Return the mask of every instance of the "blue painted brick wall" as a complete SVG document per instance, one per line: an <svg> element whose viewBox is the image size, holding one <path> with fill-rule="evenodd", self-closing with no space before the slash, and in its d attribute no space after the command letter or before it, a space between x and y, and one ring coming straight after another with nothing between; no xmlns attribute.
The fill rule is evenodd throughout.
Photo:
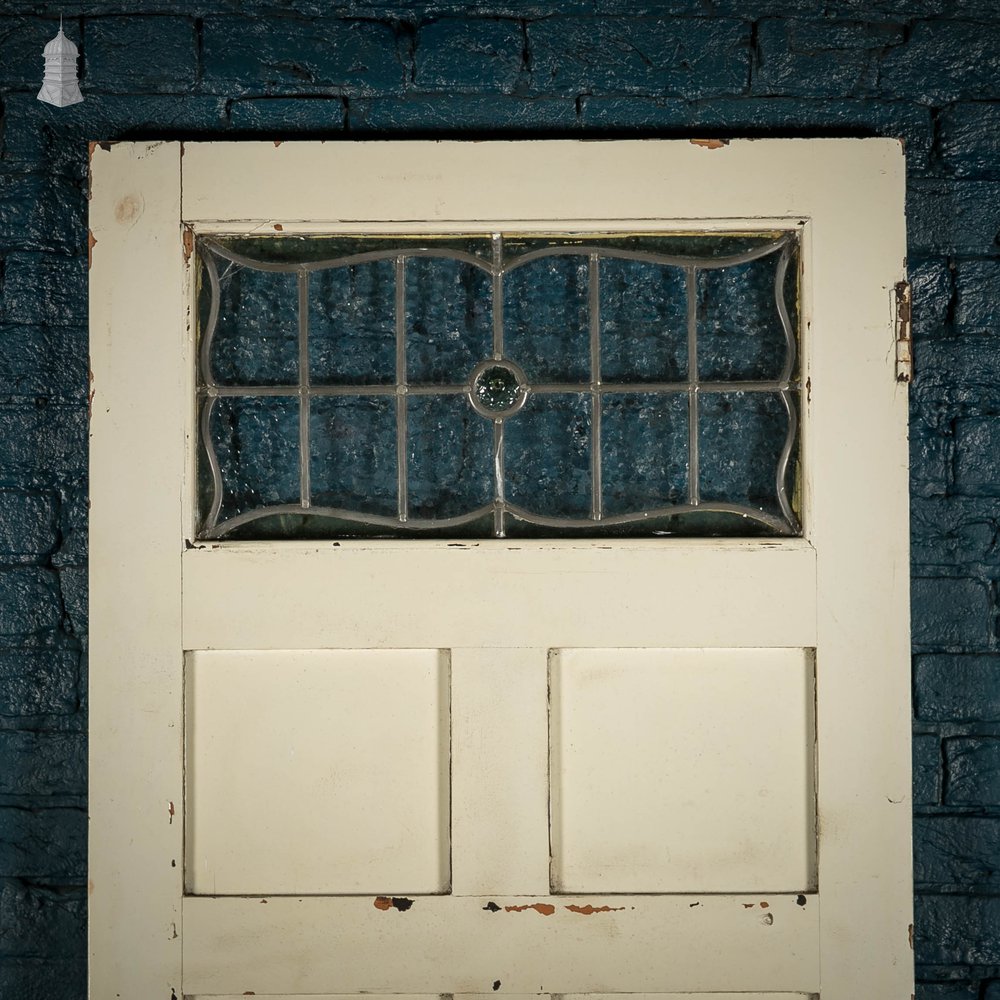
<svg viewBox="0 0 1000 1000"><path fill-rule="evenodd" d="M993 0L567 0L441 0L424 4L402 0L142 0L126 5L90 0L67 6L7 0L0 14L0 996L31 1000L77 1000L84 996L86 742L86 140L161 137L353 137L415 135L489 136L884 135L904 137L908 157L910 270L915 291L918 378L911 395L915 740L916 956L919 1000L1000 1000L1000 152L1000 6ZM43 44L54 34L59 13L80 49L84 105L57 110L36 102Z"/></svg>

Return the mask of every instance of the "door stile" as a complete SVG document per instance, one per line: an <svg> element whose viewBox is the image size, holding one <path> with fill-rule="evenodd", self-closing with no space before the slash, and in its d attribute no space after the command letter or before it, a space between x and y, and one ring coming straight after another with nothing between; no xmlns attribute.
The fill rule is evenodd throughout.
<svg viewBox="0 0 1000 1000"><path fill-rule="evenodd" d="M176 144L92 145L93 182L90 217L93 252L90 283L92 393L90 475L90 816L89 885L90 995L135 1000L181 993L183 830L183 745L182 738L180 486L177 475L185 461L184 434L189 409L179 357L186 324L186 276L180 230L180 152Z"/></svg>
<svg viewBox="0 0 1000 1000"><path fill-rule="evenodd" d="M809 479L808 536L817 548L817 684L819 877L823 1000L849 1000L861 996L908 1000L912 990L910 811L910 751L906 387L896 381L892 297L905 257L903 158L899 143L870 146L867 156L832 163L830 198L851 204L870 227L861 240L853 216L823 205L812 219L811 320L810 340L813 374L805 464Z"/></svg>

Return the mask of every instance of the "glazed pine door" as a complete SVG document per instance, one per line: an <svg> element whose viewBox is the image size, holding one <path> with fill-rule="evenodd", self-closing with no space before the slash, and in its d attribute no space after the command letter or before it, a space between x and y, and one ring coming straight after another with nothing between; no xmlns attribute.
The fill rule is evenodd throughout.
<svg viewBox="0 0 1000 1000"><path fill-rule="evenodd" d="M740 997L904 1000L911 994L905 388L896 382L892 289L904 275L901 147L887 140L770 142L119 144L92 152L91 861L91 993L98 1000L382 995ZM777 231L795 233L802 259L799 311L801 452L800 537L290 541L197 540L194 237L215 234Z"/></svg>

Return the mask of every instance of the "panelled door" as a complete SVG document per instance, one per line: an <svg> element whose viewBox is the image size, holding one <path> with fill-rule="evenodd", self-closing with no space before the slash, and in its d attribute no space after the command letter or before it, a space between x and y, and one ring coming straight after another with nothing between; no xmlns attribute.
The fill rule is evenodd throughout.
<svg viewBox="0 0 1000 1000"><path fill-rule="evenodd" d="M92 155L91 778L91 996L104 998L441 996L738 997L906 1000L911 994L905 386L896 380L894 288L903 277L903 156L888 139L741 142L151 143L96 146Z"/></svg>

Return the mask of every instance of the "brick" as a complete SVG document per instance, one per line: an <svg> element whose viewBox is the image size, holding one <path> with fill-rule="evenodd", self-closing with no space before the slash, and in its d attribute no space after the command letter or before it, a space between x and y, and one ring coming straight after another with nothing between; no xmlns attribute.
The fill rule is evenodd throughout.
<svg viewBox="0 0 1000 1000"><path fill-rule="evenodd" d="M914 644L944 647L968 647L972 649L983 649L988 643L990 636L990 598L986 588L980 581L960 578L917 578L912 580L911 591L912 619L912 639Z"/></svg>
<svg viewBox="0 0 1000 1000"><path fill-rule="evenodd" d="M87 995L86 961L82 956L74 960L55 961L49 958L30 960L6 961L0 964L0 996L15 998L19 1000L83 1000Z"/></svg>
<svg viewBox="0 0 1000 1000"><path fill-rule="evenodd" d="M957 421L955 432L955 487L962 494L977 496L1000 496L1000 420L995 417L977 417Z"/></svg>
<svg viewBox="0 0 1000 1000"><path fill-rule="evenodd" d="M346 120L346 109L343 100L338 97L305 98L261 98L237 100L232 103L230 111L230 124L235 129L247 131L267 130L276 134L284 134L296 131L338 131L344 128Z"/></svg>
<svg viewBox="0 0 1000 1000"><path fill-rule="evenodd" d="M917 179L908 184L907 199L908 243L910 253L916 255L962 253L980 255L996 255L999 249L996 236L1000 233L1000 184L983 181L957 181Z"/></svg>
<svg viewBox="0 0 1000 1000"><path fill-rule="evenodd" d="M395 34L389 25L371 21L318 18L254 18L211 16L203 22L203 44L204 86L211 90L240 94L261 94L322 89L345 95L371 95L399 93L403 90L404 72Z"/></svg>
<svg viewBox="0 0 1000 1000"><path fill-rule="evenodd" d="M911 557L914 565L925 567L934 566L959 567L977 564L993 567L1000 565L1000 507L992 498L948 497L913 497L911 501Z"/></svg>
<svg viewBox="0 0 1000 1000"><path fill-rule="evenodd" d="M81 186L65 179L41 174L0 174L0 252L15 250L73 253L82 252L85 244L85 194Z"/></svg>
<svg viewBox="0 0 1000 1000"><path fill-rule="evenodd" d="M979 179L1000 178L1000 103L960 103L941 110L939 117L939 150L942 163L955 176Z"/></svg>
<svg viewBox="0 0 1000 1000"><path fill-rule="evenodd" d="M878 86L881 93L906 97L918 92L928 104L1000 96L1000 23L950 21L935 19L916 23L906 44L894 48L885 54L880 63Z"/></svg>
<svg viewBox="0 0 1000 1000"><path fill-rule="evenodd" d="M442 91L452 94L478 93L483 92L509 94L514 90L521 74L524 39L520 24L515 20L452 18L444 18L421 26L416 36L414 86L421 91Z"/></svg>
<svg viewBox="0 0 1000 1000"><path fill-rule="evenodd" d="M959 333L976 333L986 331L995 334L1000 332L1000 261L963 261L958 263L955 276L956 284L955 323ZM998 347L994 340L994 351Z"/></svg>
<svg viewBox="0 0 1000 1000"><path fill-rule="evenodd" d="M644 94L661 96L700 97L743 92L749 75L749 25L743 21L703 18L669 19L552 17L528 24L532 91L548 95L609 94Z"/></svg>
<svg viewBox="0 0 1000 1000"><path fill-rule="evenodd" d="M930 426L922 420L911 422L909 441L910 475L910 487L913 494L919 496L933 496L945 493L949 487L953 457L954 441L948 429Z"/></svg>
<svg viewBox="0 0 1000 1000"><path fill-rule="evenodd" d="M78 690L79 654L73 650L47 650L0 651L0 717L27 717L47 715L62 716L74 714L78 705Z"/></svg>
<svg viewBox="0 0 1000 1000"><path fill-rule="evenodd" d="M86 70L81 82L84 92L91 90L115 93L187 92L193 89L197 79L196 40L194 19L174 16L123 16L92 18L85 22Z"/></svg>
<svg viewBox="0 0 1000 1000"><path fill-rule="evenodd" d="M917 342L915 350L916 379L913 385L912 400L923 410L936 411L949 422L954 409L970 415L993 414L1000 405L1000 353L995 337L970 335L955 339ZM932 428L937 434L941 429Z"/></svg>
<svg viewBox="0 0 1000 1000"><path fill-rule="evenodd" d="M471 96L458 98L442 97L358 99L349 101L349 130L358 133L409 129L435 133L474 130L506 129L521 131L547 131L571 129L577 125L575 103L569 99L527 98L500 96Z"/></svg>
<svg viewBox="0 0 1000 1000"><path fill-rule="evenodd" d="M73 258L39 254L17 253L7 256L3 272L2 288L3 294L0 304L0 321L11 324L87 326L87 278L85 257Z"/></svg>
<svg viewBox="0 0 1000 1000"><path fill-rule="evenodd" d="M56 578L51 571L38 568L0 569L0 637L23 637L56 629L60 624L61 612Z"/></svg>
<svg viewBox="0 0 1000 1000"><path fill-rule="evenodd" d="M47 404L42 400L35 403L0 404L0 476L8 482L26 480L54 482L86 476L87 411L85 406L64 404Z"/></svg>
<svg viewBox="0 0 1000 1000"><path fill-rule="evenodd" d="M0 490L0 563L43 561L57 545L57 515L54 495L14 490Z"/></svg>
<svg viewBox="0 0 1000 1000"><path fill-rule="evenodd" d="M1000 805L1000 737L955 737L944 742L946 784L945 803L949 805L978 806Z"/></svg>
<svg viewBox="0 0 1000 1000"><path fill-rule="evenodd" d="M81 733L0 731L0 760L4 760L4 767L0 771L0 794L27 796L64 795L84 795L87 788L87 747L85 735Z"/></svg>
<svg viewBox="0 0 1000 1000"><path fill-rule="evenodd" d="M72 808L17 808L0 805L0 877L61 878L83 878L86 873L86 848L87 818L85 810Z"/></svg>
<svg viewBox="0 0 1000 1000"><path fill-rule="evenodd" d="M961 887L964 891L977 892L996 891L1000 884L1000 866L997 861L1000 854L1000 819L989 817L961 816L914 817L913 838L915 883L921 887Z"/></svg>
<svg viewBox="0 0 1000 1000"><path fill-rule="evenodd" d="M88 387L88 335L85 327L63 327L0 325L0 395L55 396L68 400L85 401Z"/></svg>
<svg viewBox="0 0 1000 1000"><path fill-rule="evenodd" d="M43 50L45 45L59 31L59 18L20 17L8 13L0 22L0 87L6 88L25 87L38 89L41 85L44 68ZM64 25L65 35L79 46L80 34L78 26L73 19L67 18Z"/></svg>
<svg viewBox="0 0 1000 1000"><path fill-rule="evenodd" d="M979 993L978 984L966 983L916 983L915 1000L979 1000Z"/></svg>
<svg viewBox="0 0 1000 1000"><path fill-rule="evenodd" d="M868 94L874 90L877 76L878 55L885 47L900 44L902 33L898 25L847 21L820 22L789 19L767 19L759 22L757 34L758 63L752 76L751 93L763 95L786 94L802 97L847 97Z"/></svg>
<svg viewBox="0 0 1000 1000"><path fill-rule="evenodd" d="M86 890L82 887L62 888L25 884L14 881L5 881L0 888L0 956L26 958L66 958L86 955Z"/></svg>
<svg viewBox="0 0 1000 1000"><path fill-rule="evenodd" d="M88 616L88 575L86 566L65 566L57 571L60 591L67 621L65 626L69 634L76 636L87 634L89 621Z"/></svg>
<svg viewBox="0 0 1000 1000"><path fill-rule="evenodd" d="M953 721L1000 721L1000 655L967 655L935 654L916 656L914 663L914 705L916 716L923 720L936 722Z"/></svg>
<svg viewBox="0 0 1000 1000"><path fill-rule="evenodd" d="M915 957L918 965L950 965L971 966L1000 964L1000 896L982 897L955 895L932 895L920 893L915 898Z"/></svg>
<svg viewBox="0 0 1000 1000"><path fill-rule="evenodd" d="M690 135L692 129L710 129L712 134L724 137L798 135L807 130L810 134L835 137L876 136L901 137L905 141L908 171L927 170L933 135L933 122L929 108L903 102L883 102L847 99L827 100L778 97L712 98L694 101L677 99L633 96L598 97L584 96L581 100L581 124L586 128L668 130Z"/></svg>
<svg viewBox="0 0 1000 1000"><path fill-rule="evenodd" d="M947 336L951 333L949 325L949 309L953 291L954 278L952 270L943 260L928 260L909 263L908 277L912 287L913 307L913 335L918 340Z"/></svg>
<svg viewBox="0 0 1000 1000"><path fill-rule="evenodd" d="M913 773L913 805L937 805L940 799L941 769L941 751L939 738L934 735L920 735L914 737L912 745Z"/></svg>
<svg viewBox="0 0 1000 1000"><path fill-rule="evenodd" d="M63 493L63 500L60 511L61 544L51 557L51 564L58 569L71 566L86 567L88 558L88 524L89 504L86 481L74 489L66 489Z"/></svg>

